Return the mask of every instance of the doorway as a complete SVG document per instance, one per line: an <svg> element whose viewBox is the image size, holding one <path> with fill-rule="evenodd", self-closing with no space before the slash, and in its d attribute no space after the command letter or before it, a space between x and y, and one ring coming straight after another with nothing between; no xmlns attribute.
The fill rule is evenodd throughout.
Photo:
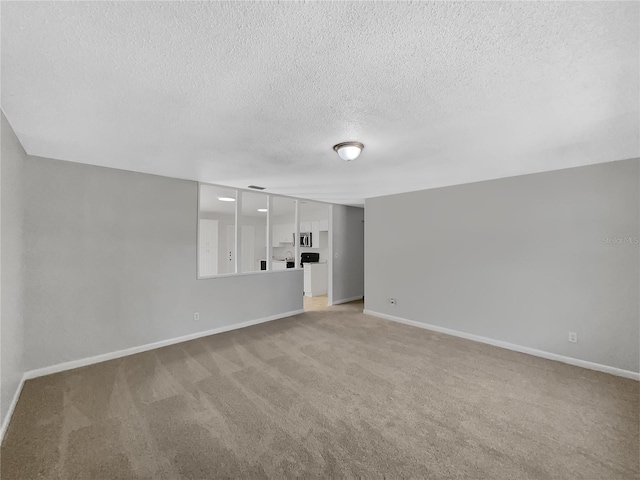
<svg viewBox="0 0 640 480"><path fill-rule="evenodd" d="M303 307L305 311L314 311L323 310L328 307L329 265L331 261L329 250L330 225L329 221L331 205L307 201L301 201L299 205L299 229L300 233L299 246L300 257L298 261L302 264L304 285Z"/></svg>

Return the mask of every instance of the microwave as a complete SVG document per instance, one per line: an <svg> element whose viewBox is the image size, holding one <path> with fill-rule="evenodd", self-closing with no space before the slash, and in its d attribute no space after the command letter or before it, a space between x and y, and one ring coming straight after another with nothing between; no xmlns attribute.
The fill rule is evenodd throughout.
<svg viewBox="0 0 640 480"><path fill-rule="evenodd" d="M301 232L300 235L300 244L299 242L300 247L312 247L312 233L308 232ZM294 246L295 244L295 233L293 234L294 240Z"/></svg>

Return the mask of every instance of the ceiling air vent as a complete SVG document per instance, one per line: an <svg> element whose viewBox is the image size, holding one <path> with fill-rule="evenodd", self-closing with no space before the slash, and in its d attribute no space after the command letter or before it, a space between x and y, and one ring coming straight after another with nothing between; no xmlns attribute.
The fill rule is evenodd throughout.
<svg viewBox="0 0 640 480"><path fill-rule="evenodd" d="M258 190L263 190L266 188L264 187L253 185L249 185L248 188Z"/></svg>

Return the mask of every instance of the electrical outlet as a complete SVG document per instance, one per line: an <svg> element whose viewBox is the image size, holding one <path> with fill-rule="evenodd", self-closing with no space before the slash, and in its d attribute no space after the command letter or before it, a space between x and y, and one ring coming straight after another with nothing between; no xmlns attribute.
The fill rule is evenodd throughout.
<svg viewBox="0 0 640 480"><path fill-rule="evenodd" d="M194 319L194 321L198 321L200 319L200 315L199 312L195 312L193 317Z"/></svg>
<svg viewBox="0 0 640 480"><path fill-rule="evenodd" d="M568 341L572 343L577 343L578 339L577 338L577 333L575 332L569 332Z"/></svg>
<svg viewBox="0 0 640 480"><path fill-rule="evenodd" d="M395 298L391 298L390 297L389 302L392 306L395 306L397 301L396 300Z"/></svg>

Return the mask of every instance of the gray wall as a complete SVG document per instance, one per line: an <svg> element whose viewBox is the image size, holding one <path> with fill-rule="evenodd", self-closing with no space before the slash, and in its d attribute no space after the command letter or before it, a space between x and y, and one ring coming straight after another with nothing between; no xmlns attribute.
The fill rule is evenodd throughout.
<svg viewBox="0 0 640 480"><path fill-rule="evenodd" d="M332 284L331 301L336 304L343 300L364 296L364 209L340 205L332 205L331 221L332 225L332 245L331 250L333 255L332 270L331 268Z"/></svg>
<svg viewBox="0 0 640 480"><path fill-rule="evenodd" d="M193 182L54 160L30 157L26 161L25 203L26 273L25 294L28 301L25 307L25 369L31 370L256 319L302 309L302 271L291 271L196 280L197 183ZM192 320L195 311L200 312L200 321Z"/></svg>
<svg viewBox="0 0 640 480"><path fill-rule="evenodd" d="M24 168L26 154L2 112L1 115L0 207L0 263L1 267L0 292L0 424L4 423L7 412L19 385L24 372L23 359L23 316L24 294L23 233L22 223L23 203L22 195Z"/></svg>
<svg viewBox="0 0 640 480"><path fill-rule="evenodd" d="M640 161L636 159L377 198L366 199L365 309L635 372L639 372L639 245L618 238L639 236L639 209ZM568 343L569 331L578 333L578 344ZM397 297L397 307L388 303L389 297Z"/></svg>

